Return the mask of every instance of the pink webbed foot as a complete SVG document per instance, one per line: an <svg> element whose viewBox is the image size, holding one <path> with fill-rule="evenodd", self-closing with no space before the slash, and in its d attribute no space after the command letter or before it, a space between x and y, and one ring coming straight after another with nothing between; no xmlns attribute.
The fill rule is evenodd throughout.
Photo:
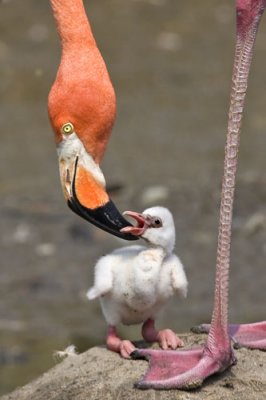
<svg viewBox="0 0 266 400"><path fill-rule="evenodd" d="M246 347L250 349L266 350L266 320L261 322L248 324L230 324L228 332L234 343L234 348ZM209 333L210 324L203 324L192 328L193 333Z"/></svg>
<svg viewBox="0 0 266 400"><path fill-rule="evenodd" d="M213 374L222 372L232 365L235 364L236 360L230 347L219 352L218 347L216 352L211 352L207 346L188 350L169 351L143 349L135 351L131 356L134 359L145 359L149 361L149 367L147 373L134 385L140 389L177 389L190 390L201 386L204 380Z"/></svg>
<svg viewBox="0 0 266 400"><path fill-rule="evenodd" d="M142 330L142 334L144 339L148 342L157 342L163 350L170 349L175 349L178 347L183 346L183 342L172 330L168 329L166 329L158 331L155 329L154 320L152 319L147 319L143 325Z"/></svg>
<svg viewBox="0 0 266 400"><path fill-rule="evenodd" d="M262 322L249 324L235 324L229 325L229 334L232 338L234 342L234 348L245 347L251 349L266 350L266 321Z"/></svg>
<svg viewBox="0 0 266 400"><path fill-rule="evenodd" d="M136 348L133 344L133 343L128 340L123 340L117 335L116 328L112 326L109 326L108 328L106 342L107 348L112 351L115 352L119 353L122 357L126 359L130 359L130 354L136 350Z"/></svg>

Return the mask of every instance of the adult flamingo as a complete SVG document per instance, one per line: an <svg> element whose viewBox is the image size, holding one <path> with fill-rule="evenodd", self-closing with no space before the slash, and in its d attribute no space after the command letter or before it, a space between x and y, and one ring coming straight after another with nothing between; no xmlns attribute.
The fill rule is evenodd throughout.
<svg viewBox="0 0 266 400"><path fill-rule="evenodd" d="M149 358L150 365L147 374L135 385L140 388L153 388L164 389L179 388L188 389L199 387L208 376L223 371L235 363L236 359L230 343L231 336L239 343L248 347L260 349L266 349L266 321L254 324L236 325L228 325L228 291L231 229L234 193L241 123L249 72L255 40L260 20L265 8L266 0L236 0L237 20L237 34L228 124L227 138L225 152L224 174L222 188L218 242L214 304L211 326L203 326L203 330L209 331L207 342L203 348L179 351L139 350L133 353L133 358Z"/></svg>
<svg viewBox="0 0 266 400"><path fill-rule="evenodd" d="M118 211L106 192L105 187L105 180L99 165L105 150L115 118L116 108L115 93L104 62L95 42L84 8L82 0L50 0L62 47L62 57L55 81L50 92L48 102L48 110L50 119L55 135L59 160L60 177L65 198L70 208L79 215L104 230L112 234L128 240L135 240L136 237L128 233L120 232L120 229L130 225Z"/></svg>

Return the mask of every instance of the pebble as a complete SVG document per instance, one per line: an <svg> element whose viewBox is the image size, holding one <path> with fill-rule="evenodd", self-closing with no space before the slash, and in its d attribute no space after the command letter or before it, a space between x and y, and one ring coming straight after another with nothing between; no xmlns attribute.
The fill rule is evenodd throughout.
<svg viewBox="0 0 266 400"><path fill-rule="evenodd" d="M35 247L35 252L36 250L37 255L42 257L51 256L55 254L56 250L56 248L54 244L50 243L41 243Z"/></svg>
<svg viewBox="0 0 266 400"><path fill-rule="evenodd" d="M11 241L15 243L19 243L21 244L29 242L31 237L31 230L28 224L22 223L18 225L17 226L13 234L11 237Z"/></svg>
<svg viewBox="0 0 266 400"><path fill-rule="evenodd" d="M244 225L243 230L245 234L250 235L254 234L256 232L266 227L266 215L260 212L256 212L258 213L255 213L249 217Z"/></svg>
<svg viewBox="0 0 266 400"><path fill-rule="evenodd" d="M54 354L53 354L56 359L61 359L65 358L69 356L77 356L78 354L77 350L76 349L75 345L70 345L62 351L55 351Z"/></svg>
<svg viewBox="0 0 266 400"><path fill-rule="evenodd" d="M170 51L177 51L181 49L182 47L182 40L179 34L172 32L161 32L158 36L156 42L158 47L163 50Z"/></svg>
<svg viewBox="0 0 266 400"><path fill-rule="evenodd" d="M150 186L144 190L141 196L141 200L142 204L147 205L154 204L161 201L167 200L169 197L169 190L167 187L163 186Z"/></svg>

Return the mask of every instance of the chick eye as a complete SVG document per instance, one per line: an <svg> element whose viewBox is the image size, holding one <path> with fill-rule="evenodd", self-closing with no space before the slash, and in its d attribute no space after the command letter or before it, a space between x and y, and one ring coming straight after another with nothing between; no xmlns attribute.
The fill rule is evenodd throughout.
<svg viewBox="0 0 266 400"><path fill-rule="evenodd" d="M66 135L69 135L73 133L74 131L74 127L72 123L68 122L64 124L61 128L62 133Z"/></svg>
<svg viewBox="0 0 266 400"><path fill-rule="evenodd" d="M160 218L154 218L152 222L152 226L156 228L158 228L162 226L162 222Z"/></svg>

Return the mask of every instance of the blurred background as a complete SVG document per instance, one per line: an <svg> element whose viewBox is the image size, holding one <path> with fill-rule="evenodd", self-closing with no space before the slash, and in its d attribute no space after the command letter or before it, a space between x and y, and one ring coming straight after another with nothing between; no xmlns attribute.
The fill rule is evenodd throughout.
<svg viewBox="0 0 266 400"><path fill-rule="evenodd" d="M174 300L158 322L159 327L169 327L183 333L196 323L209 322L212 309L219 201L235 32L234 1L206 0L85 0L85 4L97 42L106 62L117 94L118 114L112 137L102 166L111 196L120 210L130 209L140 211L150 206L160 204L170 208L175 217L177 233L176 251L185 265L190 285L188 299L184 301ZM98 230L72 213L67 207L61 192L54 139L47 117L47 96L55 76L60 57L60 46L48 0L1 0L0 5L0 127L1 131L0 154L1 255L0 282L0 395L26 383L56 363L52 353L73 343L80 352L104 342L106 325L97 302L88 302L84 295L93 282L93 267L100 256L126 243ZM266 21L265 16L261 25L252 68L242 135L233 229L232 260L230 291L230 321L245 322L265 319L266 282L265 267L266 241L266 113ZM140 339L140 327L121 327L120 333L132 339Z"/></svg>

